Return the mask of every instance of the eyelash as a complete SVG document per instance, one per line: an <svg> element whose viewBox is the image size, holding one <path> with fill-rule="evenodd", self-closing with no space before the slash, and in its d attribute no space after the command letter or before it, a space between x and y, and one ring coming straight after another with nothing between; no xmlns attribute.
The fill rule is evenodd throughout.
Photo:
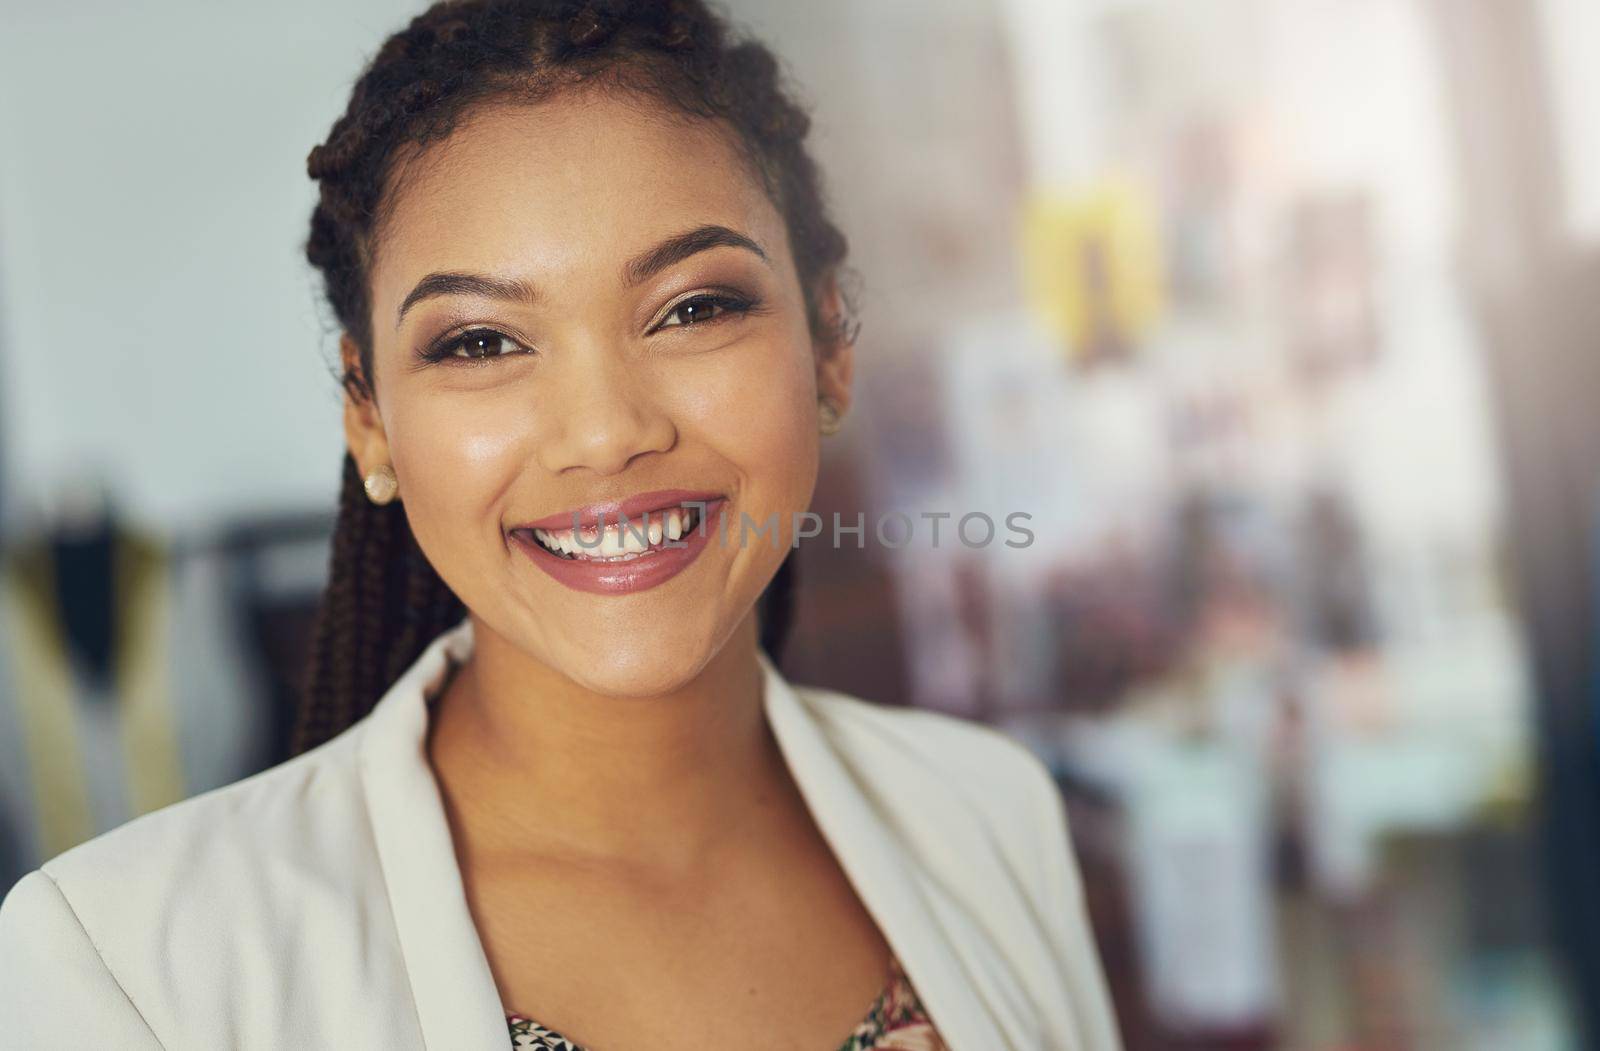
<svg viewBox="0 0 1600 1051"><path fill-rule="evenodd" d="M746 296L718 292L720 293L699 293L679 302L668 313L662 323L657 325L652 331L667 327L686 327L701 325L724 318L730 315L745 315L756 309L759 304L757 300ZM687 307L710 306L716 308L718 312L705 320L669 325L665 323Z"/></svg>
<svg viewBox="0 0 1600 1051"><path fill-rule="evenodd" d="M651 333L666 328L698 327L734 316L747 315L758 308L760 302L753 298L725 293L700 293L681 301L670 310L663 321L652 328ZM510 353L467 355L456 353L457 349L473 342L498 340L521 347L520 342L497 329L486 327L477 327L446 336L417 353L424 364L440 363L475 366L487 364ZM689 322L667 323L682 311L692 307L708 307L717 311L705 319ZM533 353L524 346L523 353Z"/></svg>
<svg viewBox="0 0 1600 1051"><path fill-rule="evenodd" d="M513 338L493 328L477 327L445 337L417 353L423 363L447 362L451 364L470 365L482 365L509 354L464 355L456 353L456 349L478 340L489 341L498 340L520 346Z"/></svg>

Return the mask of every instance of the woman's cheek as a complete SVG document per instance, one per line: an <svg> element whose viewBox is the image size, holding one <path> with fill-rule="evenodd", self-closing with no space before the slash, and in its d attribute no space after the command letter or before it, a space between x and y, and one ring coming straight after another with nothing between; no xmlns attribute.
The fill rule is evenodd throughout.
<svg viewBox="0 0 1600 1051"><path fill-rule="evenodd" d="M779 345L762 348L741 347L710 367L685 371L676 400L679 412L715 451L764 489L780 478L803 483L808 471L795 469L816 458L813 364L791 346Z"/></svg>
<svg viewBox="0 0 1600 1051"><path fill-rule="evenodd" d="M753 474L758 470L763 473L773 501L784 511L802 510L809 505L816 478L820 451L814 375L808 345L802 365L796 365L791 358L786 369L769 372L766 383L751 383L759 393L746 418L753 426L748 436L747 470Z"/></svg>
<svg viewBox="0 0 1600 1051"><path fill-rule="evenodd" d="M522 458L518 454L528 443L527 425L528 415L508 414L506 421L490 423L489 418L481 414L463 427L452 465L467 474L496 476L516 472Z"/></svg>
<svg viewBox="0 0 1600 1051"><path fill-rule="evenodd" d="M498 502L509 489L527 458L524 453L531 414L506 411L504 407L484 404L483 399L442 397L431 400L426 408L413 407L390 433L391 448L404 499L407 488L419 495L407 507L420 543L424 536L451 536L458 540L481 530L498 532L501 526Z"/></svg>

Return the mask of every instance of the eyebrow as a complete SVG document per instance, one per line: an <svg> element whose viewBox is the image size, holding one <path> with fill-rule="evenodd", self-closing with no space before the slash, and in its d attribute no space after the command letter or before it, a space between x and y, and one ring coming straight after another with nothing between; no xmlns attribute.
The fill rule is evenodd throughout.
<svg viewBox="0 0 1600 1051"><path fill-rule="evenodd" d="M622 270L622 280L628 287L639 284L663 270L696 254L717 247L734 247L749 251L765 262L770 261L767 254L754 239L725 226L709 224L669 237L626 263ZM422 279L405 298L397 312L396 329L414 305L428 298L451 295L470 295L515 302L532 303L539 298L536 289L525 280L458 271L431 273Z"/></svg>

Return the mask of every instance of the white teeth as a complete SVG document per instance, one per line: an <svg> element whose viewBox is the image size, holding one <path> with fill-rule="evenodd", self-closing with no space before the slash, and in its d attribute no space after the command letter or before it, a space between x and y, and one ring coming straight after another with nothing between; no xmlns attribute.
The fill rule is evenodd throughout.
<svg viewBox="0 0 1600 1051"><path fill-rule="evenodd" d="M619 526L618 534L623 543L625 553L641 554L648 550L651 545L649 530L643 518L635 520L630 520L626 526Z"/></svg>
<svg viewBox="0 0 1600 1051"><path fill-rule="evenodd" d="M608 524L602 532L590 526L583 531L581 543L573 530L555 531L543 529L533 529L534 538L548 550L579 559L618 561L629 561L659 547L666 541L677 541L689 532L691 512L680 506L629 519L626 526L619 522Z"/></svg>

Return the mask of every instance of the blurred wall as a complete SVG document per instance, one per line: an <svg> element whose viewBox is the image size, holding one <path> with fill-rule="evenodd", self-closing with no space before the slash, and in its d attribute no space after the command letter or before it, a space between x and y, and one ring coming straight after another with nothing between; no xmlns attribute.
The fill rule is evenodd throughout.
<svg viewBox="0 0 1600 1051"><path fill-rule="evenodd" d="M303 161L340 111L360 62L410 10L394 0L284 0L270 4L199 2L34 4L7 1L0 43L0 425L8 514L21 514L64 474L104 473L124 510L142 521L172 529L198 525L232 513L294 505L327 506L335 490L340 443L335 386L326 368L334 343L320 324L314 285L300 249L314 196Z"/></svg>

